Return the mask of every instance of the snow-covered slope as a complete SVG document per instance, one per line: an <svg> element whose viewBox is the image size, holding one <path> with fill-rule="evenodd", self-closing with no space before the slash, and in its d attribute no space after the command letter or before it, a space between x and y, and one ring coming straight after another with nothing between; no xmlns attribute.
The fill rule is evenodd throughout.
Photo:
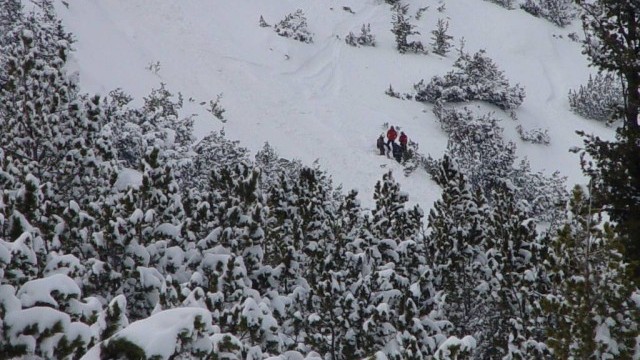
<svg viewBox="0 0 640 360"><path fill-rule="evenodd" d="M455 50L447 56L400 54L396 51L391 26L391 7L381 0L314 1L310 0L199 0L181 1L159 0L95 0L73 2L58 9L68 30L75 34L74 70L78 71L84 91L105 93L119 86L139 100L162 82L173 92L181 92L187 100L185 113L197 113L196 132L201 138L210 131L224 128L229 138L240 140L243 146L255 152L268 140L284 158L297 158L308 164L316 160L344 187L359 189L364 206L370 206L373 186L387 169L394 169L403 187L415 201L428 209L441 191L423 172L402 178L400 166L393 161L376 155L375 139L383 130L383 123L401 126L424 153L439 157L446 146L446 137L437 124L429 106L413 101L396 99L383 94L390 84L401 93L411 91L414 83L448 71L456 57ZM447 19L456 45L463 37L468 53L483 48L512 82L524 86L527 96L522 106L516 110L516 122L499 109L483 106L482 111L495 111L509 139L517 143L519 155L529 158L534 170L561 171L570 184L583 181L577 156L568 152L569 147L582 143L573 131L580 129L610 137L612 130L575 116L568 109L567 92L585 82L590 71L578 45L566 36L572 32L580 33L578 24L562 29L519 10L508 10L482 0L446 0L444 12L436 11L440 1L409 1L411 16L421 7L430 6L420 20L411 19L422 35L415 37L427 45L438 18ZM257 26L260 15L271 25L298 9L304 10L315 43L306 44L278 36L272 28ZM344 43L344 37L351 31L358 33L363 23L370 23L378 47L353 48ZM548 128L551 136L551 146L526 144L520 141L514 129L519 123L524 129ZM212 117L200 103L215 99L220 92L228 121L224 124ZM150 70L148 65L157 63L160 69Z"/></svg>

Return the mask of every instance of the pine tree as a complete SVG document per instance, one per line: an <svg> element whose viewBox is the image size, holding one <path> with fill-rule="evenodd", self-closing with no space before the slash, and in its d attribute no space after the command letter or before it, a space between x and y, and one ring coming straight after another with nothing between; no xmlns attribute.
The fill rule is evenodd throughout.
<svg viewBox="0 0 640 360"><path fill-rule="evenodd" d="M432 31L433 36L432 39L433 41L432 46L433 52L444 57L449 51L452 46L450 42L453 38L453 36L447 34L448 26L449 28L448 22L442 19L438 19L437 25L436 29Z"/></svg>
<svg viewBox="0 0 640 360"><path fill-rule="evenodd" d="M399 1L393 5L392 9L394 12L392 16L392 27L391 32L395 35L396 43L396 49L402 54L408 51L416 53L423 53L425 52L423 44L419 41L414 41L408 42L407 37L414 35L419 35L420 33L415 30L415 26L409 22L409 18L407 14L409 5L407 4L404 5Z"/></svg>
<svg viewBox="0 0 640 360"><path fill-rule="evenodd" d="M8 34L13 25L21 20L23 16L23 11L21 1L17 0L2 0L0 3L0 30L1 34ZM5 40L6 42L5 36L0 36L0 48ZM0 76L0 84L3 84L2 78L4 77Z"/></svg>
<svg viewBox="0 0 640 360"><path fill-rule="evenodd" d="M640 282L640 221L635 215L640 209L640 200L637 195L640 191L640 152L638 146L638 134L634 129L622 127L617 130L616 141L603 140L596 136L578 132L584 139L585 147L581 151L581 165L584 173L591 178L592 194L595 209L607 213L614 223L614 227L619 236L623 246L622 253L632 269L632 276L636 282Z"/></svg>
<svg viewBox="0 0 640 360"><path fill-rule="evenodd" d="M609 71L619 74L624 80L625 107L626 127L637 131L640 126L637 121L640 108L640 65L637 60L640 55L640 4L634 1L599 0L595 1L575 0L576 4L583 10L582 21L586 36L584 43L584 51L593 65L602 70Z"/></svg>
<svg viewBox="0 0 640 360"><path fill-rule="evenodd" d="M428 225L431 231L426 240L426 256L432 269L436 288L443 290L447 300L443 306L446 318L454 325L450 333L459 337L476 334L483 326L483 317L486 316L489 296L487 292L484 275L487 271L487 261L485 253L486 221L481 196L474 196L472 189L451 159L445 156L439 168L438 177L440 183L444 184L442 198L436 202L428 217Z"/></svg>
<svg viewBox="0 0 640 360"><path fill-rule="evenodd" d="M313 43L313 34L308 29L307 20L304 13L301 9L297 9L296 12L288 14L283 20L274 25L274 31L279 35L287 38L291 38L298 41L306 43Z"/></svg>
<svg viewBox="0 0 640 360"><path fill-rule="evenodd" d="M573 0L526 0L524 4L521 5L521 8L535 16L544 18L561 27L569 25L575 17L576 13L573 3Z"/></svg>
<svg viewBox="0 0 640 360"><path fill-rule="evenodd" d="M504 110L514 109L521 105L525 97L525 90L518 84L511 86L503 71L499 70L496 64L486 54L484 50L480 50L472 56L462 51L454 64L454 69L443 76L434 76L426 85L423 80L414 85L416 92L415 99L419 101L438 102L463 102L473 100L485 101L495 105Z"/></svg>
<svg viewBox="0 0 640 360"><path fill-rule="evenodd" d="M634 280L640 283L640 222L635 215L640 211L640 199L637 195L640 191L638 187L640 183L640 127L638 120L640 105L640 65L637 60L640 56L640 26L640 4L634 1L624 1L600 0L592 2L575 0L583 11L582 20L586 35L584 50L592 64L600 69L618 74L623 80L625 119L624 125L617 130L616 141L607 141L594 136L587 136L583 133L585 144L583 152L592 158L594 162L587 162L583 156L582 165L583 171L591 178L593 196L595 207L607 212L615 225L616 232L620 235L625 259L631 266Z"/></svg>
<svg viewBox="0 0 640 360"><path fill-rule="evenodd" d="M569 95L569 105L574 112L584 117L601 121L609 124L612 123L620 118L624 100L623 93L620 82L610 73L603 74L599 73L594 77L590 76L586 85L581 85L577 91L570 90Z"/></svg>
<svg viewBox="0 0 640 360"><path fill-rule="evenodd" d="M486 326L480 337L480 343L476 352L483 358L492 358L498 356L506 356L512 358L543 358L548 355L544 341L545 337L541 330L540 306L542 295L547 291L549 284L543 268L543 254L547 253L547 245L538 238L535 221L529 212L526 202L517 199L509 185L506 183L496 188L485 240L485 245L490 276L487 282L491 296L490 309L485 316Z"/></svg>
<svg viewBox="0 0 640 360"><path fill-rule="evenodd" d="M547 342L557 358L607 358L632 359L635 339L638 335L639 308L630 302L634 286L627 281L627 268L618 249L619 239L608 224L603 225L594 211L589 195L581 187L575 186L570 201L566 223L552 240L547 264L552 286L547 296L543 300L544 315L549 319L546 328Z"/></svg>
<svg viewBox="0 0 640 360"><path fill-rule="evenodd" d="M357 37L352 31L345 38L346 43L352 46L370 46L375 47L375 36L371 32L370 24L363 24L360 33Z"/></svg>
<svg viewBox="0 0 640 360"><path fill-rule="evenodd" d="M376 208L372 211L372 234L380 239L390 239L395 242L399 242L410 239L417 235L420 229L421 225L422 210L417 206L410 210L405 209L405 204L408 200L408 194L401 191L399 185L394 179L391 170L383 175L382 181L377 181L374 191L374 200L376 204Z"/></svg>

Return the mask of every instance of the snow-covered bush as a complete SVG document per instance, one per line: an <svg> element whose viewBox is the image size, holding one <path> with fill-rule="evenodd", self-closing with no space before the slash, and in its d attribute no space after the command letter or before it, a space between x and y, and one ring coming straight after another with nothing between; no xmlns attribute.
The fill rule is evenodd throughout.
<svg viewBox="0 0 640 360"><path fill-rule="evenodd" d="M550 142L550 137L547 129L538 129L524 130L522 126L518 125L516 129L521 139L526 142L530 142L536 144L541 144L548 145Z"/></svg>
<svg viewBox="0 0 640 360"><path fill-rule="evenodd" d="M471 336L466 336L461 339L454 336L452 336L442 343L434 355L434 359L439 360L451 360L455 359L464 358L472 354L476 347L476 340Z"/></svg>
<svg viewBox="0 0 640 360"><path fill-rule="evenodd" d="M436 103L432 110L438 121L442 130L449 134L459 128L464 127L475 119L475 114L469 109L465 107L461 109L449 108L445 106L442 102L436 102Z"/></svg>
<svg viewBox="0 0 640 360"><path fill-rule="evenodd" d="M550 176L532 172L527 161L516 162L515 145L511 142L505 142L503 135L503 128L498 125L498 120L489 114L479 117L467 108L460 109L448 108L438 103L433 110L443 129L450 134L446 154L456 161L460 169L467 177L470 184L475 188L480 189L491 200L492 193L506 181L510 184L517 200L525 200L528 205L530 213L542 220L551 221L557 219L567 196L564 186L564 178L555 173ZM424 162L425 168L433 177L438 167L428 159Z"/></svg>
<svg viewBox="0 0 640 360"><path fill-rule="evenodd" d="M416 92L415 99L419 101L423 101L435 103L436 101L453 102L465 102L475 100L485 101L495 105L504 110L514 109L521 105L525 96L525 90L519 85L510 86L508 81L504 74L486 54L483 49L471 56L463 52L455 62L453 70L443 76L434 76L429 83L425 84L423 80L413 86Z"/></svg>
<svg viewBox="0 0 640 360"><path fill-rule="evenodd" d="M345 41L348 45L355 46L370 46L374 47L376 45L375 40L375 36L371 32L370 24L362 25L361 32L357 37L352 31L346 36Z"/></svg>
<svg viewBox="0 0 640 360"><path fill-rule="evenodd" d="M0 285L0 325L2 329L0 333L0 347L4 356L8 358L75 358L84 354L87 348L94 340L92 333L87 323L92 316L91 311L92 306L78 301L81 292L74 280L65 275L57 274L52 276L33 280L26 283L17 290L12 285ZM83 308L89 316L82 316Z"/></svg>
<svg viewBox="0 0 640 360"><path fill-rule="evenodd" d="M306 43L313 43L313 34L307 29L307 20L302 10L298 9L296 12L288 14L283 20L274 25L274 30L278 35Z"/></svg>
<svg viewBox="0 0 640 360"><path fill-rule="evenodd" d="M140 108L133 108L128 106L132 98L120 90L111 91L106 110L110 120L102 130L103 136L108 136L114 144L118 159L125 167L138 168L145 155L154 147L162 150L163 156L177 162L184 159L195 139L192 132L194 120L193 115L180 118L183 105L182 94L174 95L161 83L160 87L152 90L148 96L144 98L144 105Z"/></svg>
<svg viewBox="0 0 640 360"><path fill-rule="evenodd" d="M618 119L621 115L620 111L623 107L624 98L622 88L620 83L616 78L614 74L608 73L604 74L600 73L594 77L590 76L586 85L581 85L578 90L569 90L569 105L574 112L586 118L592 119L605 122L612 122Z"/></svg>
<svg viewBox="0 0 640 360"><path fill-rule="evenodd" d="M90 350L90 356L104 358L117 358L134 356L140 359L203 358L209 356L214 350L214 342L211 315L206 309L192 308L181 308L162 311L147 318L130 324Z"/></svg>
<svg viewBox="0 0 640 360"><path fill-rule="evenodd" d="M521 4L521 8L532 15L546 19L555 24L561 27L569 25L576 16L577 12L573 4L573 0L526 0L525 3Z"/></svg>
<svg viewBox="0 0 640 360"><path fill-rule="evenodd" d="M513 9L514 1L515 0L485 0L494 3L500 6L504 7L508 9Z"/></svg>

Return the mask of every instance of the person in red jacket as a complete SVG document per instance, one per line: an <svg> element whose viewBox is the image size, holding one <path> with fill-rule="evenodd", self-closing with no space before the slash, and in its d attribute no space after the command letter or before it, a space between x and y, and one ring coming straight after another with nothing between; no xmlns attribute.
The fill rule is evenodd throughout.
<svg viewBox="0 0 640 360"><path fill-rule="evenodd" d="M403 132L401 132L399 139L400 145L402 149L403 154L406 153L407 149L408 138L407 135Z"/></svg>
<svg viewBox="0 0 640 360"><path fill-rule="evenodd" d="M394 143L395 140L397 136L397 133L394 127L392 125L389 130L387 132L387 140L388 138L387 144L387 148L390 149L391 144Z"/></svg>

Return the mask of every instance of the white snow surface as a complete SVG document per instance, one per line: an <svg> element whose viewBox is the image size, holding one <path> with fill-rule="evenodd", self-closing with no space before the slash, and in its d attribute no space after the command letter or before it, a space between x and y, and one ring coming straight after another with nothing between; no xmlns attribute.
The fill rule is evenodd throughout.
<svg viewBox="0 0 640 360"><path fill-rule="evenodd" d="M399 93L411 92L415 82L448 72L457 56L455 49L445 57L434 55L399 54L395 49L389 5L379 0L314 1L310 0L252 0L234 1L212 0L171 1L167 0L95 0L70 2L68 8L59 4L58 12L76 40L71 69L77 71L84 91L105 94L116 88L121 88L136 98L137 103L162 81L174 93L181 92L185 99L185 114L197 113L196 134L200 139L213 130L224 128L228 137L255 152L267 141L285 158L297 158L310 165L316 159L345 189L358 189L364 207L371 207L373 187L385 171L393 170L403 189L411 195L410 201L428 209L440 194L440 189L423 172L404 178L400 165L389 159L376 155L375 140L384 130L383 123L400 126L425 154L440 158L448 139L439 127L429 105L389 97L383 93L391 85ZM517 143L519 155L530 160L533 170L549 173L558 170L568 178L568 185L584 181L576 155L568 152L569 147L582 144L574 130L580 129L610 138L614 131L601 124L580 118L569 111L567 92L584 83L595 70L589 68L578 43L566 37L571 32L581 33L579 21L563 29L519 10L507 10L489 2L477 0L446 1L446 11L439 13L433 1L407 0L412 16L420 7L431 6L420 20L411 19L422 35L414 37L429 45L438 18L447 18L456 45L464 37L466 51L472 53L483 48L513 84L523 85L527 95L522 106L516 110L517 120L510 119L508 114L491 106L468 104L484 113L492 110L501 119L507 138ZM306 44L278 36L271 27L258 27L260 15L272 26L298 8L304 11L315 43ZM363 23L369 23L378 43L376 47L350 48L343 39L351 31L358 34ZM514 128L520 124L526 130L534 128L550 129L551 146L522 143ZM224 124L211 116L200 103L215 99L220 92L228 121ZM157 71L146 69L159 62ZM349 6L355 14L343 10L343 6Z"/></svg>

